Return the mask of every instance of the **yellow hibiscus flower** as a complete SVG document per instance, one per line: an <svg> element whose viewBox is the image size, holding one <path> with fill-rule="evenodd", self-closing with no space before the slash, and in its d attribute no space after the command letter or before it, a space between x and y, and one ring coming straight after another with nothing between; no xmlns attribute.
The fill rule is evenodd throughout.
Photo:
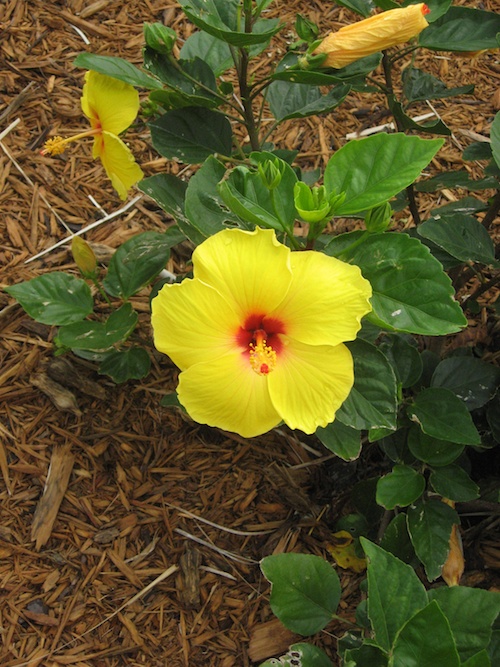
<svg viewBox="0 0 500 667"><path fill-rule="evenodd" d="M87 136L94 136L93 157L99 157L112 184L122 200L126 199L128 190L136 183L142 179L144 174L136 162L130 150L118 135L130 126L136 117L139 109L139 97L137 91L131 85L94 71L88 71L85 76L85 84L82 91L81 106L84 114L90 121L91 129L67 138L56 136L47 141L41 153L57 155L64 151L68 143Z"/></svg>
<svg viewBox="0 0 500 667"><path fill-rule="evenodd" d="M205 241L193 253L193 279L185 279L181 284L165 285L152 302L152 321L155 345L159 351L167 354L180 369L178 396L180 402L194 420L248 437L257 436L277 426L282 420L291 428L311 433L333 421L336 412L348 395L353 384L353 364L351 354L343 342L355 339L362 317L370 311L371 286L362 276L359 268L315 251L294 252L277 241L274 231L257 228L252 232L235 229L221 231Z"/></svg>
<svg viewBox="0 0 500 667"><path fill-rule="evenodd" d="M315 54L326 53L326 59L321 63L321 67L328 67L340 69L359 59L408 41L420 33L428 24L425 15L431 12L425 3L420 3L401 8L394 9L373 16L342 28L335 32L329 34L314 51Z"/></svg>

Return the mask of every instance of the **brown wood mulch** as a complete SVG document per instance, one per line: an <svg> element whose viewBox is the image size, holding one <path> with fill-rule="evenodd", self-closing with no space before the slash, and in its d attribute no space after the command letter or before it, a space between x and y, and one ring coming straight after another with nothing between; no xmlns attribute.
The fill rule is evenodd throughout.
<svg viewBox="0 0 500 667"><path fill-rule="evenodd" d="M375 465L369 452L362 466L335 461L313 440L278 431L250 441L187 421L182 415L158 406L162 393L174 389L176 372L165 357L155 354L152 374L145 381L118 386L97 374L92 363L54 359L51 353L54 330L32 322L5 293L0 293L0 517L0 666L72 665L76 667L246 665L285 650L293 637L274 621L268 604L269 590L257 564L264 555L294 550L327 556L325 542L337 517L345 510L348 488ZM66 235L65 227L76 229L122 207L97 162L92 161L88 144L81 144L57 159L41 156L38 149L48 135L80 129L85 124L79 104L83 73L71 64L81 51L122 56L140 65L143 22L165 21L185 39L193 29L172 0L65 0L4 0L0 6L0 135L0 256L3 285L19 282L54 269L75 271L66 246L30 264L26 260ZM416 59L452 86L475 82L476 95L432 104L455 133L429 168L429 174L461 166L460 149L471 141L471 132L488 136L500 80L500 68L496 54L483 54L476 59L426 53ZM284 124L273 138L280 147L300 149L306 166L324 166L332 150L345 142L345 133L384 122L382 100L374 96L350 99L333 115ZM87 240L113 248L144 229L164 229L167 218L145 196L121 214L88 234ZM329 30L353 19L350 14L327 0L276 2L272 10L291 26L264 52L260 66L282 55L293 36L294 14L299 10ZM147 176L166 169L178 174L184 166L159 158L149 146L147 129L140 122L126 135ZM359 597L359 575L340 571L343 589L340 614L351 620ZM336 621L314 639L335 657L335 641L348 627ZM150 341L147 292L133 300L141 318L141 336ZM465 584L491 585L483 563L466 572ZM177 253L167 268L180 273L185 270L185 259ZM498 541L489 541L490 553L498 559ZM443 204L464 194L446 191ZM480 7L495 11L499 3L487 0ZM465 166L480 177L477 165ZM420 104L414 115L429 109Z"/></svg>

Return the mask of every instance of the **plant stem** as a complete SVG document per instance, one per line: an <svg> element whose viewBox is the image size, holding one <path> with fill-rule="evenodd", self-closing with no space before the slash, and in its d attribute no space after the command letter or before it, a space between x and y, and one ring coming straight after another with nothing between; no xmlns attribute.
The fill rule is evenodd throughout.
<svg viewBox="0 0 500 667"><path fill-rule="evenodd" d="M492 223L495 219L500 211L500 189L496 194L490 207L486 213L483 219L481 224L487 229L489 229Z"/></svg>
<svg viewBox="0 0 500 667"><path fill-rule="evenodd" d="M103 289L101 285L96 277L92 277L91 279L94 285L110 307L112 304L109 298Z"/></svg>

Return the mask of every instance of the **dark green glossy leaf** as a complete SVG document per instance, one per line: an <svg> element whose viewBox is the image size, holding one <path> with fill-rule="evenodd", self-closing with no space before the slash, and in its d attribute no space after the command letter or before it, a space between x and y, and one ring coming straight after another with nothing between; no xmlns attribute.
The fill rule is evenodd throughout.
<svg viewBox="0 0 500 667"><path fill-rule="evenodd" d="M268 87L267 101L276 120L280 121L296 118L302 118L330 111L336 108L345 98L350 90L350 85L339 85L331 89L326 95L322 95L319 88L301 84L296 84L283 81L275 81Z"/></svg>
<svg viewBox="0 0 500 667"><path fill-rule="evenodd" d="M197 26L206 32L236 47L241 47L266 42L281 29L278 19L259 19L252 32L245 32L243 22L240 0L178 0L188 18Z"/></svg>
<svg viewBox="0 0 500 667"><path fill-rule="evenodd" d="M487 264L496 264L495 251L493 242L487 231L475 217L459 213L453 213L449 215L436 215L418 226L418 234L435 244L452 256L462 261L474 261Z"/></svg>
<svg viewBox="0 0 500 667"><path fill-rule="evenodd" d="M417 191L422 192L436 192L445 188L462 188L474 191L480 191L486 189L496 189L499 184L497 179L493 177L489 177L478 180L471 179L468 171L464 170L449 172L444 172L434 177L419 182L414 186Z"/></svg>
<svg viewBox="0 0 500 667"><path fill-rule="evenodd" d="M185 211L192 227L198 232L200 237L206 238L223 229L228 225L239 225L241 221L224 203L218 192L217 186L224 176L226 169L222 163L210 156L196 173L190 178L186 193L185 204Z"/></svg>
<svg viewBox="0 0 500 667"><path fill-rule="evenodd" d="M25 282L2 288L9 294L17 300L30 317L41 323L49 325L65 325L81 321L93 311L93 300L90 289L85 281L62 272L52 272L52 273L39 276Z"/></svg>
<svg viewBox="0 0 500 667"><path fill-rule="evenodd" d="M361 432L345 425L338 420L336 420L324 428L318 428L315 433L323 445L339 457L346 461L351 461L357 459L361 451Z"/></svg>
<svg viewBox="0 0 500 667"><path fill-rule="evenodd" d="M336 414L336 418L344 424L357 430L380 428L396 429L397 405L397 393L396 378L393 370L386 357L373 345L365 341L359 339L347 345L352 352L354 363L354 385L348 397Z"/></svg>
<svg viewBox="0 0 500 667"><path fill-rule="evenodd" d="M401 512L393 518L385 530L380 544L381 548L389 552L399 559L408 564L414 565L416 559L415 552L408 533L405 513Z"/></svg>
<svg viewBox="0 0 500 667"><path fill-rule="evenodd" d="M153 90L162 88L162 83L155 78L147 74L128 61L118 57L112 56L105 56L89 53L80 53L73 63L78 67L96 71L100 73L125 82L134 86Z"/></svg>
<svg viewBox="0 0 500 667"><path fill-rule="evenodd" d="M365 18L369 17L374 8L374 4L372 0L336 0L336 4L345 7L358 14Z"/></svg>
<svg viewBox="0 0 500 667"><path fill-rule="evenodd" d="M366 644L356 649L349 649L345 651L343 663L344 667L386 667L388 664L388 656L378 647L370 644Z"/></svg>
<svg viewBox="0 0 500 667"><path fill-rule="evenodd" d="M393 665L408 667L435 667L439 665L449 667L460 667L460 660L449 624L436 601L432 601L407 622L397 637L392 650Z"/></svg>
<svg viewBox="0 0 500 667"><path fill-rule="evenodd" d="M87 350L105 351L126 340L137 324L138 316L130 304L126 303L110 315L105 323L86 320L60 327L57 338L58 344L66 347Z"/></svg>
<svg viewBox="0 0 500 667"><path fill-rule="evenodd" d="M149 126L154 147L163 156L169 158L176 158L182 162L190 164L203 162L209 155L218 153L224 155L230 155L232 150L232 133L231 126L227 118L221 114L208 109L192 107L187 107L182 109L170 111L166 113L158 119L150 122Z"/></svg>
<svg viewBox="0 0 500 667"><path fill-rule="evenodd" d="M466 7L454 6L449 9L447 13L421 32L418 39L420 46L439 51L455 51L464 52L498 48L497 35L500 30L500 15L494 13Z"/></svg>
<svg viewBox="0 0 500 667"><path fill-rule="evenodd" d="M445 98L474 92L474 85L468 85L456 88L448 88L441 80L426 72L413 67L409 67L404 70L402 77L403 79L403 92L408 102L421 101Z"/></svg>
<svg viewBox="0 0 500 667"><path fill-rule="evenodd" d="M438 439L425 434L417 426L413 426L409 429L408 436L408 446L411 452L417 459L426 463L434 467L441 466L447 466L457 459L463 452L465 445Z"/></svg>
<svg viewBox="0 0 500 667"><path fill-rule="evenodd" d="M464 402L448 389L432 387L424 390L419 393L407 410L409 418L420 426L423 432L435 438L460 444L473 445L480 445L481 439Z"/></svg>
<svg viewBox="0 0 500 667"><path fill-rule="evenodd" d="M397 334L386 334L382 339L379 348L391 362L398 380L403 388L411 387L418 381L422 373L423 367L421 357L415 345L412 345L404 336Z"/></svg>
<svg viewBox="0 0 500 667"><path fill-rule="evenodd" d="M425 589L412 568L378 546L361 537L360 541L367 557L368 565L367 569L368 577L368 613L374 632L376 643L386 651L390 650L402 626L419 610L427 604L427 595Z"/></svg>
<svg viewBox="0 0 500 667"><path fill-rule="evenodd" d="M399 129L406 130L416 130L421 133L427 133L447 136L451 135L451 131L441 119L433 120L426 122L417 122L412 118L406 114L401 103L393 100L390 107L392 113L398 124Z"/></svg>
<svg viewBox="0 0 500 667"><path fill-rule="evenodd" d="M433 588L429 592L429 598L436 601L444 613L450 625L461 660L470 659L474 654L488 646L492 633L492 625L500 612L500 593L496 592L462 586Z"/></svg>
<svg viewBox="0 0 500 667"><path fill-rule="evenodd" d="M459 213L469 215L473 215L478 212L486 211L488 208L488 204L472 196L468 196L456 201L454 201L439 207L431 209L431 216L436 219L440 216L450 216Z"/></svg>
<svg viewBox="0 0 500 667"><path fill-rule="evenodd" d="M116 383L122 383L130 379L141 379L147 376L150 370L151 364L151 360L147 352L142 348L134 347L127 350L121 351L115 351L104 359L99 366L99 373L110 376Z"/></svg>
<svg viewBox="0 0 500 667"><path fill-rule="evenodd" d="M107 275L103 282L103 286L108 294L128 299L154 279L166 265L169 258L170 248L178 241L162 233L148 231L133 237L119 247L113 255L110 262Z"/></svg>
<svg viewBox="0 0 500 667"><path fill-rule="evenodd" d="M500 168L500 112L497 112L493 121L490 132L491 144L491 148L493 157L498 167Z"/></svg>
<svg viewBox="0 0 500 667"><path fill-rule="evenodd" d="M392 472L380 478L377 485L377 492L376 497L377 503L387 509L393 509L396 507L405 507L411 504L421 496L425 489L426 484L425 479L421 474L409 466L399 465L395 465Z"/></svg>
<svg viewBox="0 0 500 667"><path fill-rule="evenodd" d="M482 407L491 399L498 388L500 380L500 370L497 366L482 361L473 357L456 356L447 358L440 362L433 375L431 385L435 387L444 387L454 392L465 404L469 411Z"/></svg>
<svg viewBox="0 0 500 667"><path fill-rule="evenodd" d="M318 86L325 85L335 85L339 83L348 82L353 85L363 83L367 74L377 68L381 60L382 54L373 54L357 61L341 69L335 70L304 70L299 68L295 69L298 63L298 54L290 52L278 63L276 70L270 77L274 80L292 81L291 82Z"/></svg>
<svg viewBox="0 0 500 667"><path fill-rule="evenodd" d="M325 627L331 620L337 609L341 592L339 579L334 569L322 558L309 554L284 553L265 557L261 562L261 568L264 575L272 584L270 600L270 605L273 612L285 626L293 632L306 636L314 634Z"/></svg>
<svg viewBox="0 0 500 667"><path fill-rule="evenodd" d="M492 664L487 652L485 649L471 657L466 661L462 663L462 667L491 667Z"/></svg>
<svg viewBox="0 0 500 667"><path fill-rule="evenodd" d="M491 143L484 141L479 142L475 142L466 147L462 153L462 158L467 161L480 160L487 160L491 159L492 155Z"/></svg>
<svg viewBox="0 0 500 667"><path fill-rule="evenodd" d="M216 76L219 76L234 65L230 49L227 43L203 31L197 31L188 37L181 49L180 54L180 58L188 60L197 57L204 61L213 71Z"/></svg>
<svg viewBox="0 0 500 667"><path fill-rule="evenodd" d="M479 494L479 488L461 467L457 465L452 465L444 467L439 467L431 472L429 480L432 487L438 494L453 501L460 502L466 502L478 498Z"/></svg>
<svg viewBox="0 0 500 667"><path fill-rule="evenodd" d="M443 144L441 139L426 140L400 133L389 135L384 133L350 141L331 157L325 170L324 181L328 191L337 193L346 192L346 198L335 214L340 216L351 215L377 206L387 201L413 182L420 174Z"/></svg>
<svg viewBox="0 0 500 667"><path fill-rule="evenodd" d="M432 581L439 577L449 552L449 543L452 526L460 523L456 511L446 504L438 500L432 499L425 502L421 501L407 509L408 529L416 554L424 566L428 579Z"/></svg>
<svg viewBox="0 0 500 667"><path fill-rule="evenodd" d="M358 247L344 250L341 257L358 265L361 269L364 276L372 284L373 294L371 301L374 312L368 316L373 322L383 327L407 333L416 333L424 335L442 335L458 331L468 323L459 305L453 298L453 290L450 279L443 271L442 266L430 253L429 249L419 241L401 233L386 232L368 235ZM332 254L329 244L325 249L326 254Z"/></svg>
<svg viewBox="0 0 500 667"><path fill-rule="evenodd" d="M170 104L175 108L184 107L201 107L214 108L222 102L217 95L217 89L214 72L204 61L197 57L192 60L177 60L174 66L169 57L150 49L146 49L143 56L146 68L167 85L167 90L153 91L149 98L168 108L168 100L171 100Z"/></svg>

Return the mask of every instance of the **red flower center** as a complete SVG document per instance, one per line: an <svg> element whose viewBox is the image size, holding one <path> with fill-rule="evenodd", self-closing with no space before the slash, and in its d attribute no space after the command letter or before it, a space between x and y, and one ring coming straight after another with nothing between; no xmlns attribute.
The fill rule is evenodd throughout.
<svg viewBox="0 0 500 667"><path fill-rule="evenodd" d="M238 344L243 350L244 354L248 355L251 365L254 371L261 375L266 375L274 369L277 357L282 349L283 345L280 335L285 333L285 327L283 322L277 318L272 317L262 314L251 314L246 319L243 325L239 329L236 334L236 340Z"/></svg>

